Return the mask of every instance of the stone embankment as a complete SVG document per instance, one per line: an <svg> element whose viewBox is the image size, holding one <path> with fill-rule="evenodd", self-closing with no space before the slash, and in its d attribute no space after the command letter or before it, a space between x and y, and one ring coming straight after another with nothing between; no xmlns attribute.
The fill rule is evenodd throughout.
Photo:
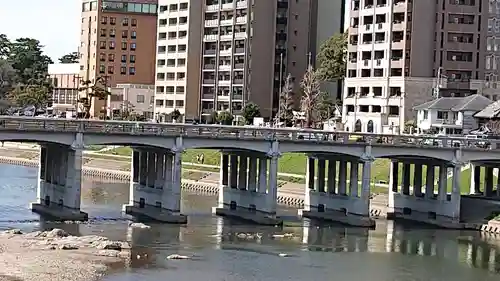
<svg viewBox="0 0 500 281"><path fill-rule="evenodd" d="M122 267L130 261L130 246L128 242L112 241L100 236L83 236L79 237L68 235L64 230L56 229L49 231L39 231L25 234L17 229L0 232L0 280L22 280L26 281L35 280L82 281L97 280L113 267Z"/></svg>

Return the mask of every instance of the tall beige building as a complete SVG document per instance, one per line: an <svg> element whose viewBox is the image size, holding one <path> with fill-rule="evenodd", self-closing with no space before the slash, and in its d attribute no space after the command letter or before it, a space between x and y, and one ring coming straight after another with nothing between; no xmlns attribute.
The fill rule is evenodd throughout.
<svg viewBox="0 0 500 281"><path fill-rule="evenodd" d="M80 59L80 78L83 82L88 80L94 82L97 77L102 77L106 87L114 87L118 84L148 84L153 85L155 80L155 61L157 14L158 5L156 0L82 0L81 41L79 49ZM91 115L95 117L103 115L110 108L104 108L106 101L94 100L92 106ZM87 92L81 92L79 96L86 96Z"/></svg>
<svg viewBox="0 0 500 281"><path fill-rule="evenodd" d="M348 63L344 91L343 119L346 129L353 131L381 133L396 133L404 130L404 121L413 118L412 107L433 98L434 88L440 88L439 95L459 96L482 92L484 88L488 20L492 8L489 0L353 0L350 7L349 19Z"/></svg>
<svg viewBox="0 0 500 281"><path fill-rule="evenodd" d="M339 25L335 30L340 31L343 20L342 9L334 9L343 5L331 5L327 3L342 3L342 0L172 0L159 0L155 103L155 117L162 119L177 108L188 119L204 118L214 111L229 111L235 115L239 115L246 104L251 101L259 105L263 116L270 117L277 110L280 85L289 72L294 77L297 95L300 81L307 66L309 53L313 54L318 47L317 34L325 36L318 19L318 7L328 7L332 12L328 14L329 22L323 23L329 28Z"/></svg>

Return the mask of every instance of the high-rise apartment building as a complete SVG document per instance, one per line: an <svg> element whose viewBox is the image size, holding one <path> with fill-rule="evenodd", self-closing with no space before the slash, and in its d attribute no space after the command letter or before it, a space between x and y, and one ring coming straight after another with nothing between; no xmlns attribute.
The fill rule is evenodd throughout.
<svg viewBox="0 0 500 281"><path fill-rule="evenodd" d="M464 95L481 92L484 87L486 39L488 31L489 1L485 0L355 0L351 2L347 70L344 91L343 120L346 130L355 131L381 133L398 133L404 129L404 121L413 118L412 107L431 99L436 92L433 88L440 88L439 95Z"/></svg>
<svg viewBox="0 0 500 281"><path fill-rule="evenodd" d="M79 48L80 58L80 76L83 81L95 81L97 77L102 77L106 87L113 87L119 84L154 84L155 70L156 31L157 23L157 0L83 0L82 5L81 34L81 44ZM96 116L102 115L103 111L110 111L104 107L105 101L93 100L91 115ZM84 96L88 93L82 92L80 96Z"/></svg>
<svg viewBox="0 0 500 281"><path fill-rule="evenodd" d="M258 104L264 117L272 116L278 106L278 95L281 84L289 72L296 79L295 88L298 89L300 80L308 64L308 55L317 49L317 34L325 35L317 21L318 7L330 7L333 11L327 16L330 20L328 28L338 25L336 30L340 31L343 20L341 13L342 9L335 8L343 5L326 5L330 3L344 2L340 0L175 0L159 0L155 106L155 114L159 119L177 109L189 119L207 116L216 111L228 111L238 116L248 101Z"/></svg>

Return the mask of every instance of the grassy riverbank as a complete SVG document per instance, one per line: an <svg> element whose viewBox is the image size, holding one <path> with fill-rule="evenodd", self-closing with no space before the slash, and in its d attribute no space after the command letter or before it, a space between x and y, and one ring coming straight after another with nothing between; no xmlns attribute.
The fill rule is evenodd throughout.
<svg viewBox="0 0 500 281"><path fill-rule="evenodd" d="M299 153L284 153L279 161L278 172L284 174L290 174L290 176L281 176L280 180L299 183L304 183L304 178L295 177L292 175L304 176L306 173L306 155ZM220 165L220 154L217 150L203 149L194 149L184 152L183 157L183 162L196 163L196 157L202 153L204 156L204 164L218 166ZM372 183L388 183L389 179L390 159L377 159L372 166ZM471 174L469 169L462 171L460 180L461 190L463 194L469 194L470 178ZM104 155L130 156L132 150L128 147L120 147L101 153ZM216 169L196 166L192 169L216 171ZM425 183L426 177L426 168L424 165L423 170L423 178L422 182ZM448 181L448 190L451 191L452 182L450 178ZM414 170L412 166L411 174L410 172L411 182L413 182ZM484 172L482 172L481 187L484 187ZM400 168L399 175L399 183L401 183L402 177L402 172ZM438 170L436 169L435 173L437 179ZM358 178L361 179L361 170ZM494 180L496 181L496 176Z"/></svg>

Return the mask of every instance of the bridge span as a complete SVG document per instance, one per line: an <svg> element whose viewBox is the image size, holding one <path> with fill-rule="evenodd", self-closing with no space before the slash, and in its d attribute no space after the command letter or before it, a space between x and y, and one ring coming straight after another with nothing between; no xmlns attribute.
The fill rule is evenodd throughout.
<svg viewBox="0 0 500 281"><path fill-rule="evenodd" d="M219 193L218 205L213 208L217 215L232 216L264 224L280 224L280 219L276 215L278 180L278 160L284 152L308 154L304 209L299 212L304 217L330 220L358 226L373 226L374 222L369 216L372 161L378 158L391 159L388 208L391 216L436 224L448 227L460 227L460 172L463 165L471 163L474 171L471 183L471 194L500 197L500 182L494 183L493 169L500 167L500 141L493 140L486 144L483 140L405 135L383 135L313 130L236 126L177 124L135 122L29 118L2 116L0 120L0 141L33 142L41 144L37 201L31 204L33 210L64 219L86 219L88 215L80 211L82 152L87 145L119 145L130 146L134 149L131 164L130 203L123 207L126 213L145 216L160 221L184 224L187 220L180 209L182 167L181 162L182 152L187 149L204 148L221 150ZM486 167L486 182L484 190L479 190L480 166ZM448 189L448 176L451 172L451 193Z"/></svg>

